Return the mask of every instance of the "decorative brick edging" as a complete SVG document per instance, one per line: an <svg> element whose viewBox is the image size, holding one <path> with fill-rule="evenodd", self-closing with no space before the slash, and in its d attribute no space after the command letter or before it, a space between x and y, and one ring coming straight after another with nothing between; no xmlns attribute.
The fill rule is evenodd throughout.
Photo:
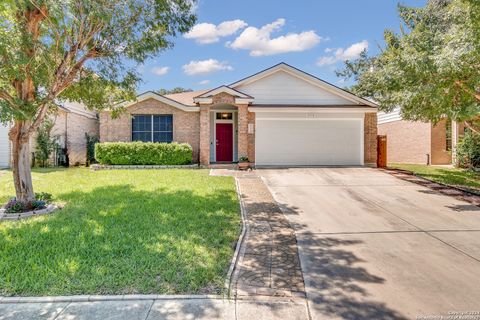
<svg viewBox="0 0 480 320"><path fill-rule="evenodd" d="M240 210L242 223L242 228L241 233L237 242L234 254L232 258L225 282L224 287L225 292L224 296L228 299L231 295L232 285L236 282L236 277L233 277L233 274L237 267L240 255L240 251L244 242L245 237L246 233L246 211L242 197L239 182L235 176L236 191L240 206Z"/></svg>
<svg viewBox="0 0 480 320"><path fill-rule="evenodd" d="M48 214L53 212L59 209L59 207L55 205L51 204L46 206L48 207L43 209L30 211L21 213L5 213L5 209L0 209L0 220L18 220L23 219L34 216L38 216Z"/></svg>
<svg viewBox="0 0 480 320"><path fill-rule="evenodd" d="M452 186L430 180L419 176L412 172L407 170L387 168L383 169L378 169L383 171L399 179L420 185L431 189L445 195L453 197L459 200L465 201L477 206L480 206L480 195L472 191L466 190L459 187Z"/></svg>
<svg viewBox="0 0 480 320"><path fill-rule="evenodd" d="M140 295L85 295L63 296L48 296L26 297L0 297L0 304L21 303L41 303L64 302L85 302L108 301L121 301L144 300L177 300L200 299L223 299L224 297L220 295L165 295L147 294L143 295L139 294Z"/></svg>
<svg viewBox="0 0 480 320"><path fill-rule="evenodd" d="M94 171L103 170L110 170L131 169L185 169L198 169L200 165L196 164L182 165L106 165L94 164L90 166L90 169Z"/></svg>

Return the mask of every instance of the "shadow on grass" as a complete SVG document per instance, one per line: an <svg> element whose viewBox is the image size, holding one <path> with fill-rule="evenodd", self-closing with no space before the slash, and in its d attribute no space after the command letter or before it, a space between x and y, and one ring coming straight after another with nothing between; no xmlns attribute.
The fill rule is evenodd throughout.
<svg viewBox="0 0 480 320"><path fill-rule="evenodd" d="M89 192L62 193L57 200L69 202L66 207L53 215L0 225L0 295L44 295L153 293L164 294L187 293L218 293L221 289L240 229L238 201L234 190L218 189L207 195L199 195L189 190L170 191L162 189L153 191L137 190L128 184L97 188Z"/></svg>

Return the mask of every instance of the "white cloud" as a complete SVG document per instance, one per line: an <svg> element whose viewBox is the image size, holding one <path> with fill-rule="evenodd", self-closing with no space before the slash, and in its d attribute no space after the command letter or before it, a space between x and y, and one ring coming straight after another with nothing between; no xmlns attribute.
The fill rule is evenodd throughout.
<svg viewBox="0 0 480 320"><path fill-rule="evenodd" d="M197 83L200 85L206 85L210 83L210 80L203 80Z"/></svg>
<svg viewBox="0 0 480 320"><path fill-rule="evenodd" d="M206 74L218 71L230 71L234 69L226 62L221 62L217 60L213 59L207 59L209 60L191 61L187 64L185 64L182 68L186 74L191 76L193 75Z"/></svg>
<svg viewBox="0 0 480 320"><path fill-rule="evenodd" d="M159 76L167 74L170 69L170 67L166 67L167 66L163 67L154 67L151 69L152 73L153 73Z"/></svg>
<svg viewBox="0 0 480 320"><path fill-rule="evenodd" d="M197 43L202 44L207 44L214 43L219 41L221 37L225 37L234 34L241 29L247 26L247 23L242 20L236 19L238 20L225 21L217 25L209 23L201 23L194 26L189 32L184 35L185 38L190 39L194 39Z"/></svg>
<svg viewBox="0 0 480 320"><path fill-rule="evenodd" d="M334 52L334 54L330 56L326 56L320 57L317 61L317 66L331 65L336 63L340 61L352 60L358 58L363 50L368 49L369 44L367 40L363 40L363 41L353 44L349 47L347 49L339 48L335 50L331 48L327 48L324 52L329 53Z"/></svg>
<svg viewBox="0 0 480 320"><path fill-rule="evenodd" d="M247 28L232 42L227 43L227 46L236 49L250 50L250 56L266 56L289 52L299 52L307 50L313 47L325 39L319 36L312 30L299 33L291 33L274 38L271 38L271 34L285 25L285 19L280 18L275 21L260 28L252 27Z"/></svg>

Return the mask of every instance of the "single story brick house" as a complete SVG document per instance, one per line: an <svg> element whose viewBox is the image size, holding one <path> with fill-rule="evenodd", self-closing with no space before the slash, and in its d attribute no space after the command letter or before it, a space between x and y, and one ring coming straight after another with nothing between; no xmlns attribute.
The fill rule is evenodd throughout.
<svg viewBox="0 0 480 320"><path fill-rule="evenodd" d="M236 82L209 90L167 95L163 96L153 92L147 92L139 95L136 101L121 104L126 110L120 117L113 119L109 110L100 113L100 141L122 141L187 142L193 147L193 161L204 165L236 162L242 157L246 157L257 166L365 165L375 166L376 161L377 105L287 64L281 63Z"/></svg>
<svg viewBox="0 0 480 320"><path fill-rule="evenodd" d="M87 110L83 104L71 102L67 102L58 106L58 111L50 117L54 119L55 123L52 129L52 135L57 137L57 141L60 147L66 150L70 166L77 165L84 165L86 162L86 140L85 135L86 133L92 136L99 136L99 124L97 112ZM0 124L0 168L9 167L11 162L11 146L8 137L9 126ZM33 158L36 147L36 137L34 134L30 140L30 149ZM52 156L52 165L56 162L53 154Z"/></svg>
<svg viewBox="0 0 480 320"><path fill-rule="evenodd" d="M452 164L452 155L456 145L464 134L465 128L463 123L452 121L445 119L440 121L436 124L428 122L419 122L403 120L399 108L397 108L388 113L378 112L378 135L387 135L387 161L390 163L403 163L422 164L445 165Z"/></svg>

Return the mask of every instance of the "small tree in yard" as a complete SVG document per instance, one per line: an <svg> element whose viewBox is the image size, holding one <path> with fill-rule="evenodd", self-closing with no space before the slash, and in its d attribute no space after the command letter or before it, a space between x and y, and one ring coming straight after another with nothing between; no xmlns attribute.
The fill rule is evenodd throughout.
<svg viewBox="0 0 480 320"><path fill-rule="evenodd" d="M38 162L40 167L46 167L51 155L55 149L58 145L57 141L57 137L50 135L55 123L54 119L46 118L43 123L39 127L37 132L35 157Z"/></svg>
<svg viewBox="0 0 480 320"><path fill-rule="evenodd" d="M1 0L0 5L0 121L13 123L9 136L12 145L12 167L17 200L27 202L34 200L29 159L29 139L42 123L49 112L54 111L59 100L77 101L92 109L102 109L119 101L134 99L136 85L140 79L135 71L135 65L129 62L141 63L159 52L172 46L172 39L179 33L187 32L195 22L195 16L192 12L193 0Z"/></svg>
<svg viewBox="0 0 480 320"><path fill-rule="evenodd" d="M480 0L429 0L424 8L413 8L399 5L399 14L402 20L400 35L388 30L384 31L385 46L377 56L369 56L364 51L359 59L354 61L347 61L343 70L336 72L340 76L357 80L351 90L363 97L372 99L379 103L381 109L388 112L396 107L400 107L403 118L408 120L437 122L441 119L447 117L456 121L462 121L474 132L480 131L477 119L480 113Z"/></svg>

